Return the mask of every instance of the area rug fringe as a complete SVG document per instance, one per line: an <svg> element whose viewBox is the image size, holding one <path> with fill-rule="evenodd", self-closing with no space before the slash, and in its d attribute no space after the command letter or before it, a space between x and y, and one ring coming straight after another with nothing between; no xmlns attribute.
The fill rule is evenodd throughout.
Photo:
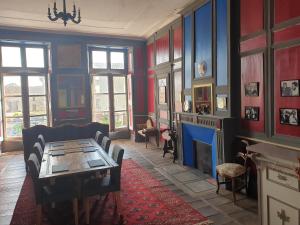
<svg viewBox="0 0 300 225"><path fill-rule="evenodd" d="M193 224L196 225L212 225L215 223L213 221L207 220L208 221L204 221L199 223Z"/></svg>

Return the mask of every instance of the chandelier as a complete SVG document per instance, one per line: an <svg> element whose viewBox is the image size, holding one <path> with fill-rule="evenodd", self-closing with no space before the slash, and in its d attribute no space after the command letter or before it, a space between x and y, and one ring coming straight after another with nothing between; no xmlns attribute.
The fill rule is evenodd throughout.
<svg viewBox="0 0 300 225"><path fill-rule="evenodd" d="M50 7L48 7L48 18L52 21L56 21L61 18L64 22L65 27L67 25L67 21L70 20L76 24L79 24L81 21L80 9L78 9L78 17L76 20L77 14L77 12L76 7L74 2L73 7L73 13L67 13L66 8L66 0L63 0L63 11L61 12L57 12L56 0L54 3L53 12L54 16L53 18L50 9Z"/></svg>

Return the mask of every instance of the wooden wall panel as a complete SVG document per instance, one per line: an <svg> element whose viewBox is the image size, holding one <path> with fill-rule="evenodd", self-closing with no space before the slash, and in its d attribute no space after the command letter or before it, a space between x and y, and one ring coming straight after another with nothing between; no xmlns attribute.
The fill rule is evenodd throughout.
<svg viewBox="0 0 300 225"><path fill-rule="evenodd" d="M275 84L274 90L275 92L275 128L276 134L280 134L300 137L300 126L284 125L280 123L280 117L279 108L295 108L300 109L300 97L281 97L281 92L280 85L282 80L292 80L296 79L300 80L300 46L293 47L284 49L276 50L274 54L275 54L275 64L274 62L275 70L274 78Z"/></svg>
<svg viewBox="0 0 300 225"><path fill-rule="evenodd" d="M200 75L197 68L198 68L198 64L205 62L207 66L207 70L205 74L205 76L212 76L212 9L211 2L208 2L208 3L202 6L198 9L196 10L195 15L195 78L200 78Z"/></svg>
<svg viewBox="0 0 300 225"><path fill-rule="evenodd" d="M170 45L169 36L169 32L168 32L161 37L156 40L156 64L158 65L162 63L169 62L169 54L170 50L169 45Z"/></svg>
<svg viewBox="0 0 300 225"><path fill-rule="evenodd" d="M262 0L240 0L240 22L241 26L240 28L241 36L243 36L256 32L263 30L264 26L263 27L264 21L264 4L263 6L264 1Z"/></svg>
<svg viewBox="0 0 300 225"><path fill-rule="evenodd" d="M263 53L258 53L258 54L247 56L241 58L241 125L242 129L251 132L264 132L265 123L264 114L264 58ZM245 96L245 90L244 85L250 82L259 82L259 97L253 97ZM259 107L259 121L245 120L245 106Z"/></svg>
<svg viewBox="0 0 300 225"><path fill-rule="evenodd" d="M183 27L179 26L174 29L173 37L174 43L174 59L177 59L182 57L182 28Z"/></svg>
<svg viewBox="0 0 300 225"><path fill-rule="evenodd" d="M191 77L192 70L191 66L192 60L192 17L193 16L189 15L185 17L184 18L184 87L187 89L191 88L191 84L192 76Z"/></svg>
<svg viewBox="0 0 300 225"><path fill-rule="evenodd" d="M227 85L228 67L228 48L227 44L228 40L227 31L228 28L227 23L227 1L221 0L217 0L216 2L217 6L216 7L217 13L216 18L217 16L217 86L223 86Z"/></svg>
<svg viewBox="0 0 300 225"><path fill-rule="evenodd" d="M300 1L298 0L275 0L275 7L274 11L275 15L274 21L275 19L275 24L277 24L293 18L298 17L300 16Z"/></svg>
<svg viewBox="0 0 300 225"><path fill-rule="evenodd" d="M153 77L148 77L148 113L155 113L155 78Z"/></svg>

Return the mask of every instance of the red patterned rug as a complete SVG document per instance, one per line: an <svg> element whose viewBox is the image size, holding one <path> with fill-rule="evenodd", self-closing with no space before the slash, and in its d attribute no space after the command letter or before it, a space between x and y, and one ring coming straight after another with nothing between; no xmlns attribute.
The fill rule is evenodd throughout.
<svg viewBox="0 0 300 225"><path fill-rule="evenodd" d="M132 160L124 160L122 168L122 190L121 194L122 204L122 214L124 217L124 224L129 225L201 225L211 224L206 218L173 192L166 187L138 164ZM35 203L32 183L31 179L28 175L25 179L12 219L11 225L31 225L35 224ZM118 217L116 216L114 204L110 194L106 199L98 201L91 213L91 225L109 225L118 223ZM63 225L69 224L72 219L71 211L72 207L66 204L63 206L58 206L56 210L62 210L61 212L50 210L44 213L43 224L48 225L56 224ZM85 224L83 214L80 220L81 224ZM64 212L69 211L69 214Z"/></svg>

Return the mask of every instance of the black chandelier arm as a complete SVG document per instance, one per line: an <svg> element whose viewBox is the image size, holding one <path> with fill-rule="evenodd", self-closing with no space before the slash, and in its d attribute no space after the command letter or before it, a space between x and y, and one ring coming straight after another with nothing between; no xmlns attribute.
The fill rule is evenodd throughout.
<svg viewBox="0 0 300 225"><path fill-rule="evenodd" d="M56 21L60 18L55 15L55 17L52 17L52 15L50 11L50 8L48 8L48 16L49 20L54 21Z"/></svg>

